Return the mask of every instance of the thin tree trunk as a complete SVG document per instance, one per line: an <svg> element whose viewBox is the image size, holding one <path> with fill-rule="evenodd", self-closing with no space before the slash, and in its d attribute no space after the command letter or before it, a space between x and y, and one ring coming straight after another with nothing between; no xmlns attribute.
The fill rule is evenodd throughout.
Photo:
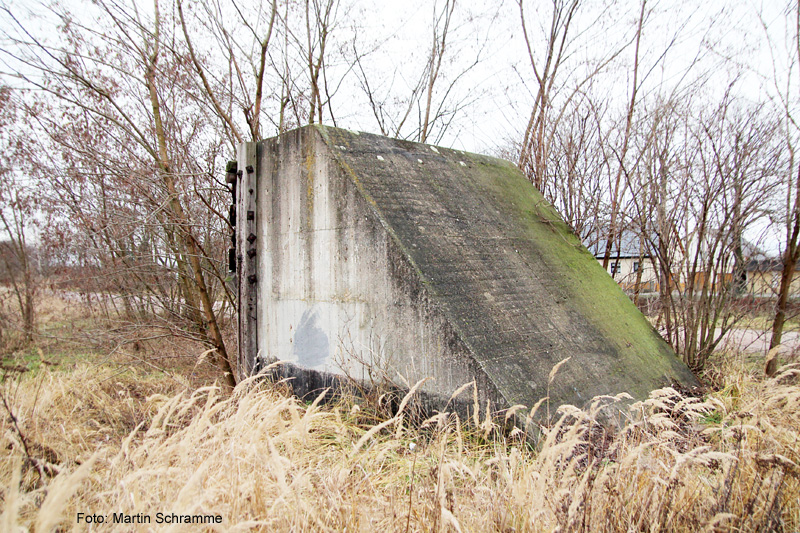
<svg viewBox="0 0 800 533"><path fill-rule="evenodd" d="M640 231L639 240L639 244L638 267L636 274L634 289L634 304L638 307L639 305L641 288L642 278L642 274L644 263L644 234Z"/></svg>
<svg viewBox="0 0 800 533"><path fill-rule="evenodd" d="M155 26L153 50L149 58L145 76L152 108L158 146L160 174L171 199L169 203L171 213L176 223L187 256L193 272L195 285L201 302L207 324L208 332L203 332L217 353L219 366L224 374L226 384L231 387L236 386L236 380L216 318L205 281L200 260L200 253L181 204L170 167L167 152L166 136L160 112L160 105L155 82L156 70L159 54L159 13L158 0L154 0L156 28Z"/></svg>
<svg viewBox="0 0 800 533"><path fill-rule="evenodd" d="M627 112L622 150L619 156L619 164L615 178L613 193L611 198L610 217L608 232L605 250L602 263L604 270L608 268L614 239L617 233L616 227L619 210L619 196L622 177L624 172L625 158L627 154L631 133L633 116L635 108L637 92L640 41L646 4L646 0L642 0L640 14L638 22L635 45L633 75L631 97Z"/></svg>
<svg viewBox="0 0 800 533"><path fill-rule="evenodd" d="M771 338L769 348L771 350L781 344L783 329L785 324L788 299L798 259L798 233L800 233L800 218L795 212L795 219L790 241L787 245L784 255L782 271L775 316L773 321ZM769 376L774 375L777 370L778 364L777 357L773 357L768 361L764 372Z"/></svg>

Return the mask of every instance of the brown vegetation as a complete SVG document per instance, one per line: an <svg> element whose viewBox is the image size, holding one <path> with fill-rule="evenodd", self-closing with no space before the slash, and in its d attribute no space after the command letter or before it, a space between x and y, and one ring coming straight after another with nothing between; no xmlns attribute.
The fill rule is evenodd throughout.
<svg viewBox="0 0 800 533"><path fill-rule="evenodd" d="M59 346L53 344L39 358L56 363L15 375L7 370L2 387L6 410L0 429L0 478L3 531L25 526L40 531L89 528L77 522L77 513L147 515L154 521L157 513L220 514L225 530L503 531L732 530L795 530L800 524L800 393L798 364L786 366L771 380L762 380L758 364L733 353L711 358L706 378L714 388L705 399L685 397L671 388L653 392L649 400L632 405L616 430L598 422L601 407L617 400L601 397L584 410L563 405L553 427L501 429L503 419L491 420L479 409L466 421L446 412L412 424L403 401L399 412L391 417L366 400L344 399L332 405L306 404L281 392L281 387L250 380L228 395L205 374L207 381L186 378L197 367L189 364L168 375L143 362L156 359L165 346L142 347L137 360L132 346L100 362L48 353ZM151 525L105 524L95 529L112 531L149 530ZM525 433L541 433L535 445L525 439ZM516 420L526 420L525 411L516 411Z"/></svg>

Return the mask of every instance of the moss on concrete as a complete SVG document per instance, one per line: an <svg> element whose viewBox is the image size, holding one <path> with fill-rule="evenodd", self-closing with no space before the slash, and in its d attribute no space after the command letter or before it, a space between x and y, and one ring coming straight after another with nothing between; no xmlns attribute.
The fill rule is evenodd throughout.
<svg viewBox="0 0 800 533"><path fill-rule="evenodd" d="M521 403L530 405L547 393L555 404L564 402L580 404L595 395L628 392L639 399L671 380L694 386L694 378L557 213L512 163L485 156L319 126L314 127L338 164L367 202L425 291L448 318L455 333L469 349L474 363L509 404ZM550 369L565 357L571 357L550 387L547 380Z"/></svg>
<svg viewBox="0 0 800 533"><path fill-rule="evenodd" d="M581 244L580 240L536 188L529 183L515 166L505 161L495 160L480 167L482 171L477 174L488 190L503 199L499 202L518 224L519 228L542 256L553 276L552 280L558 288L569 294L566 304L584 315L589 322L600 331L619 357L614 366L620 377L630 374L649 377L653 382L667 379L694 384L694 378L686 366L680 362L666 343L587 249ZM627 391L643 398L650 390L646 386L639 390Z"/></svg>

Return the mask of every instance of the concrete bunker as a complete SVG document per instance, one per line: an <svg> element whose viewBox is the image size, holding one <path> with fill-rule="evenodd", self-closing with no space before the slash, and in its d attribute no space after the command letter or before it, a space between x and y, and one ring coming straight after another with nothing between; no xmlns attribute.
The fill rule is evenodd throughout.
<svg viewBox="0 0 800 533"><path fill-rule="evenodd" d="M489 400L496 410L518 404L530 406L546 395L554 406L566 402L580 407L596 395L626 392L638 399L671 382L694 386L695 378L576 237L557 213L512 163L486 156L322 126L308 126L256 143L241 143L237 155L235 248L229 259L237 274L239 319L239 377L258 372L274 361L289 361L279 367L281 376L292 377L295 392L301 395L347 378L368 386L386 382L408 387L427 377L420 390L435 406L443 406L461 385L476 380L482 406ZM550 369L567 357L571 358L548 388Z"/></svg>

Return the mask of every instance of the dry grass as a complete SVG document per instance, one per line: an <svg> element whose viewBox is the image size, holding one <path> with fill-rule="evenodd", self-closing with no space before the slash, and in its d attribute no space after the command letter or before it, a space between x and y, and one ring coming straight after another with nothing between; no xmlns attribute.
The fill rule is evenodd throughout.
<svg viewBox="0 0 800 533"><path fill-rule="evenodd" d="M151 317L147 319L103 311L96 295L92 301L87 301L86 296L76 292L46 289L39 290L36 308L37 326L32 345L23 340L18 314L8 289L0 286L0 374L35 373L43 366L66 372L75 371L88 364L90 374L98 366L112 365L120 374L130 369L154 377L160 372L179 384L196 388L213 382L218 375L218 370L201 342L165 318ZM235 344L232 331L230 326L222 332L228 345ZM229 323L227 316L219 320L223 327Z"/></svg>
<svg viewBox="0 0 800 533"><path fill-rule="evenodd" d="M603 427L603 406L617 400L601 397L586 411L563 406L553 427L536 429L541 438L534 448L524 438L530 428L500 431L505 419L492 420L477 411L462 421L454 414L440 414L423 423L411 423L412 405L402 401L399 415L388 415L359 399L331 405L305 404L264 383L242 384L230 398L208 383L207 361L198 363L196 344L130 323L99 324L83 306L71 304L60 308L57 299L43 308L43 328L35 346L3 354L4 369L25 367L21 373L7 372L2 387L4 417L0 424L0 531L104 530L162 530L155 513L218 514L223 518L216 530L560 531L716 531L797 531L800 525L800 368L790 364L773 380L760 379L762 360L746 354L725 354L711 360L706 378L716 390L704 400L685 398L671 389L655 391L649 400L633 405L615 430ZM149 516L151 524L112 524L112 513ZM77 523L77 513L103 515L105 524ZM88 334L101 340L83 354L80 341ZM173 530L195 531L196 525L177 525ZM513 420L526 421L526 411L517 410ZM85 319L86 331L74 325ZM539 410L556 411L544 403Z"/></svg>
<svg viewBox="0 0 800 533"><path fill-rule="evenodd" d="M518 430L506 435L485 418L478 427L451 414L436 415L421 426L409 426L403 412L390 419L376 420L368 407L351 402L325 406L302 403L265 384L244 384L230 397L222 397L217 387L183 388L174 381L116 369L79 367L64 373L45 369L33 376L5 384L4 394L18 424L6 416L1 427L0 483L3 503L0 530L89 530L89 526L75 523L78 512L102 514L108 521L92 530L157 530L156 513L221 514L223 521L217 530L510 531L598 531L797 530L800 525L800 389L797 385L799 370L789 367L773 380L759 381L734 364L717 375L721 389L704 401L682 397L670 388L655 392L649 400L634 405L620 429L606 430L596 420L601 407L614 399L600 399L586 411L562 406L560 420L551 428L544 428L540 442L532 451ZM150 525L110 524L113 513L150 515ZM198 526L180 525L174 529L192 531Z"/></svg>

